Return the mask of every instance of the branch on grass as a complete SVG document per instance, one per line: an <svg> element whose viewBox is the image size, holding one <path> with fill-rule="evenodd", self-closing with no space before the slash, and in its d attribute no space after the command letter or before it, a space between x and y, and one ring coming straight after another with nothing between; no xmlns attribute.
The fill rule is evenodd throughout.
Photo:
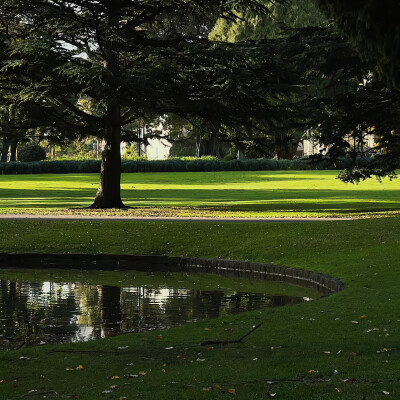
<svg viewBox="0 0 400 400"><path fill-rule="evenodd" d="M105 351L87 350L52 350L48 352L47 353L47 354L56 353L90 353L109 354L123 354L122 352L114 351Z"/></svg>
<svg viewBox="0 0 400 400"><path fill-rule="evenodd" d="M202 346L218 344L226 345L227 344L239 343L247 337L257 329L263 325L263 322L261 322L261 323L254 327L246 334L239 339L238 340L222 341L218 340L214 341L206 341L201 343L200 345Z"/></svg>

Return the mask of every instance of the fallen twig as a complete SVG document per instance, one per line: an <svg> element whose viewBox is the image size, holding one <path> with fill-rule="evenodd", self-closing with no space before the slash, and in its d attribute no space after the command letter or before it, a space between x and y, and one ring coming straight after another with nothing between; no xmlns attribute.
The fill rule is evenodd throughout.
<svg viewBox="0 0 400 400"><path fill-rule="evenodd" d="M47 354L56 353L92 353L111 354L124 354L123 352L119 351L106 351L88 350L51 350L47 352Z"/></svg>
<svg viewBox="0 0 400 400"><path fill-rule="evenodd" d="M206 341L201 343L200 345L202 346L218 344L226 345L227 344L239 343L244 339L247 337L257 329L264 323L262 321L261 323L254 327L247 333L239 339L238 340L222 341L218 340L214 341Z"/></svg>

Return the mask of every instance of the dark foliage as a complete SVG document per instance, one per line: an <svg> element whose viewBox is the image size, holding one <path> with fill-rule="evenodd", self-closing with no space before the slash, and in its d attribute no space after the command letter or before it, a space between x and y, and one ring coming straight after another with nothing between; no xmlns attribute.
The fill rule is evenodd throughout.
<svg viewBox="0 0 400 400"><path fill-rule="evenodd" d="M18 160L22 162L31 162L45 160L46 158L46 152L44 148L37 144L31 143L33 144L28 144L19 149L18 154Z"/></svg>

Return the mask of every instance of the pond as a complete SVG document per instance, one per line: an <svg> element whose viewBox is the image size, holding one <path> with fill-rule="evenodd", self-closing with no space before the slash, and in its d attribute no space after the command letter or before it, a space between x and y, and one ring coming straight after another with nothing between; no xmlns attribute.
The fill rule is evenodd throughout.
<svg viewBox="0 0 400 400"><path fill-rule="evenodd" d="M176 273L150 275L145 273L132 271L128 272L62 271L22 271L1 271L0 278L0 350L15 349L22 345L31 345L86 341L131 332L137 332L164 329L185 323L268 307L294 305L321 296L315 290L278 283L225 278L213 275Z"/></svg>

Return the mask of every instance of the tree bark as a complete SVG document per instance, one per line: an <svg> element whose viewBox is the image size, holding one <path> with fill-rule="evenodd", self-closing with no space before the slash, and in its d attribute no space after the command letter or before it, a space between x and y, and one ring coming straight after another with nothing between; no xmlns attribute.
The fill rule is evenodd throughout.
<svg viewBox="0 0 400 400"><path fill-rule="evenodd" d="M102 160L99 185L95 200L89 208L96 209L126 208L121 199L120 190L121 168L121 156L120 152L121 136L121 126L120 107L116 99L110 105L107 111L106 125L103 144L104 148L102 152Z"/></svg>

